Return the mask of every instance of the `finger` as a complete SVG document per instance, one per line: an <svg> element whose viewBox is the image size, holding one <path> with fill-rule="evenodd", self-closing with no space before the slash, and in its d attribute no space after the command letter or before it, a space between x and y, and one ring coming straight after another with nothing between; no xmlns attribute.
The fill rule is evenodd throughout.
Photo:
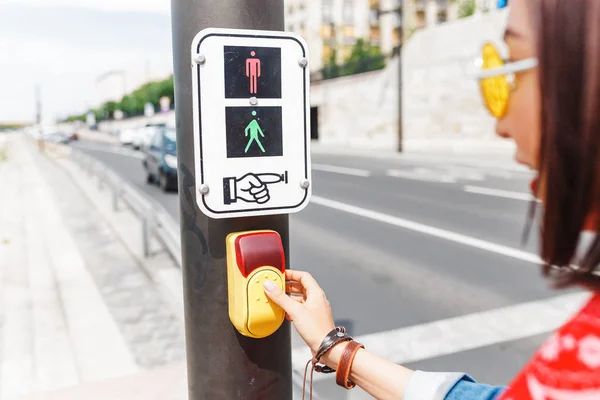
<svg viewBox="0 0 600 400"><path fill-rule="evenodd" d="M269 197L268 193L266 197L262 197L261 199L256 199L256 202L260 204L263 204L269 201L270 199L270 195Z"/></svg>
<svg viewBox="0 0 600 400"><path fill-rule="evenodd" d="M282 291L280 287L272 281L266 279L264 286L265 294L274 302L282 308L289 314L293 315L296 310L298 306L298 302L292 299Z"/></svg>
<svg viewBox="0 0 600 400"><path fill-rule="evenodd" d="M253 187L259 187L263 186L263 184L259 178L254 174L249 174L247 180L248 178L248 183Z"/></svg>
<svg viewBox="0 0 600 400"><path fill-rule="evenodd" d="M265 192L263 192L259 195L255 195L254 198L258 201L259 201L267 197L269 197L269 192L267 191Z"/></svg>
<svg viewBox="0 0 600 400"><path fill-rule="evenodd" d="M281 175L276 174L272 173L265 173L261 174L257 174L257 176L260 180L262 182L265 184L271 184L280 182L283 180Z"/></svg>
<svg viewBox="0 0 600 400"><path fill-rule="evenodd" d="M323 291L315 279L308 272L286 269L286 280L295 281L300 283L304 289L307 297Z"/></svg>
<svg viewBox="0 0 600 400"><path fill-rule="evenodd" d="M304 289L300 282L292 281L286 281L286 290L295 293L304 293Z"/></svg>
<svg viewBox="0 0 600 400"><path fill-rule="evenodd" d="M305 303L305 299L304 296L300 295L289 295L290 299L291 299L296 302L300 304L304 304Z"/></svg>
<svg viewBox="0 0 600 400"><path fill-rule="evenodd" d="M264 197L263 193L266 194L268 194L268 190L266 186L263 185L263 186L255 188L255 187L250 188L249 192L257 198Z"/></svg>

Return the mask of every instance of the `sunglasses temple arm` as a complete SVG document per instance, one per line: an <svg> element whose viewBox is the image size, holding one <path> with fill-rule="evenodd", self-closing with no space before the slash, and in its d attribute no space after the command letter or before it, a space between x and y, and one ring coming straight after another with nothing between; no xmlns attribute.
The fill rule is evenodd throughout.
<svg viewBox="0 0 600 400"><path fill-rule="evenodd" d="M501 67L479 71L475 76L479 79L483 79L497 76L506 74L519 72L527 70L534 68L538 66L538 60L534 58L527 59L507 64Z"/></svg>

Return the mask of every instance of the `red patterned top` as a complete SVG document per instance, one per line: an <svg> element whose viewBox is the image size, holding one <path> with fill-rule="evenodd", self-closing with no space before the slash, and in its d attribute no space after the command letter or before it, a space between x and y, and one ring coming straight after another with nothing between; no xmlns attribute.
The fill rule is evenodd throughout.
<svg viewBox="0 0 600 400"><path fill-rule="evenodd" d="M501 396L500 400L600 400L600 295L594 295L584 308L571 320L556 332L538 351L532 359L513 381L507 391Z"/></svg>

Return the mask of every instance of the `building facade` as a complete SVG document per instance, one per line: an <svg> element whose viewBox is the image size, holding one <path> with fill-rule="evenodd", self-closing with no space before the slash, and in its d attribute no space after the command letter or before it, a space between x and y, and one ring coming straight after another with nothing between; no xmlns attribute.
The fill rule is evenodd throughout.
<svg viewBox="0 0 600 400"><path fill-rule="evenodd" d="M384 55L391 56L399 45L412 31L457 18L458 1L448 0L285 0L286 30L300 34L306 39L310 46L311 72L320 71L331 58L334 51L337 63L343 63L350 54L352 48L358 39L362 38L373 46L378 46ZM404 39L400 35L404 27Z"/></svg>

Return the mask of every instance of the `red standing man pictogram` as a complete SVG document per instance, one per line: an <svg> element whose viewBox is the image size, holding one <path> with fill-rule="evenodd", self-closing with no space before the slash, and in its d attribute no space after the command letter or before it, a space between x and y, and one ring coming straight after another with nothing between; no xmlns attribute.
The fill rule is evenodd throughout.
<svg viewBox="0 0 600 400"><path fill-rule="evenodd" d="M260 59L254 57L256 55L255 51L251 51L251 57L246 59L246 76L249 77L250 83L250 94L257 94L258 84L258 79L261 75L261 63Z"/></svg>

